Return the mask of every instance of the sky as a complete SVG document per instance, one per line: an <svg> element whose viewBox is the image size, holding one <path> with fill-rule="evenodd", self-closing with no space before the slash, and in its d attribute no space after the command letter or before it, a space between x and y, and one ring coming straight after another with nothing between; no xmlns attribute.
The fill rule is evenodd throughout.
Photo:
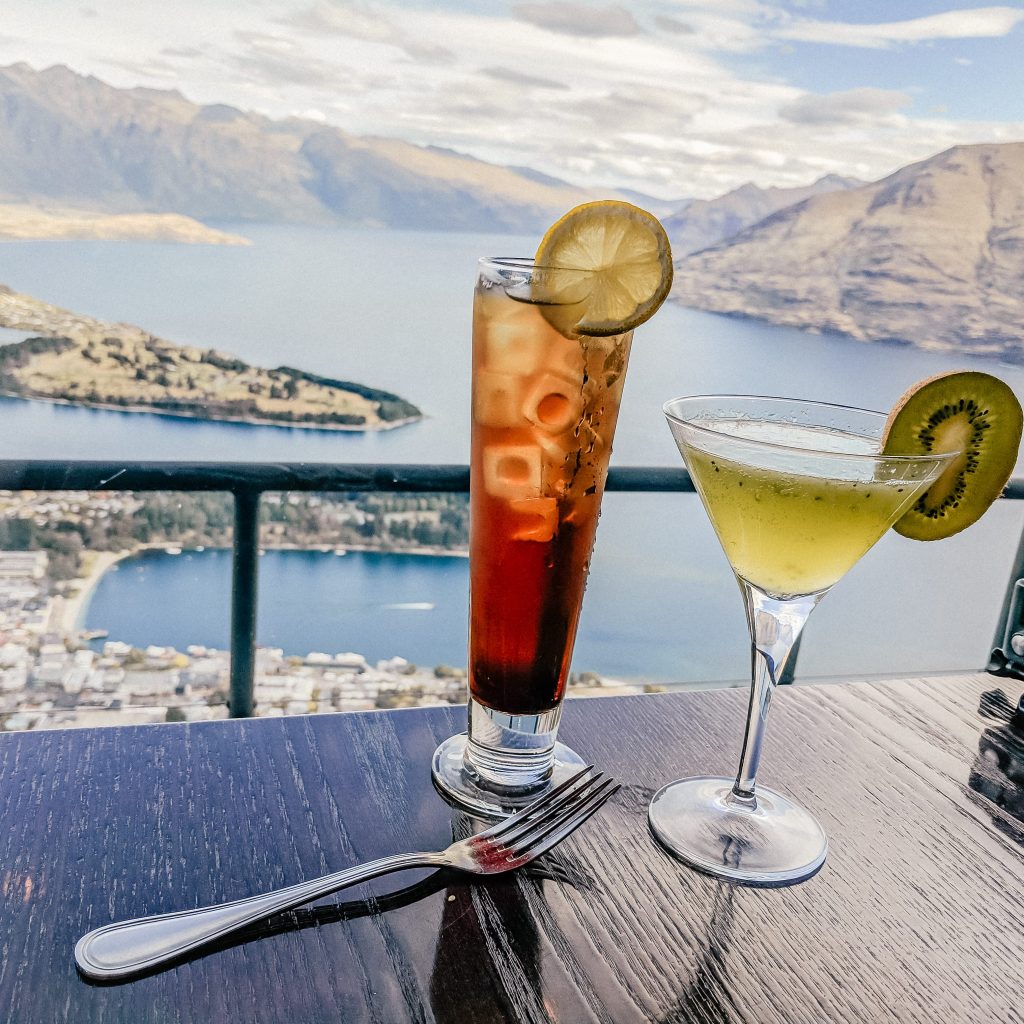
<svg viewBox="0 0 1024 1024"><path fill-rule="evenodd" d="M0 0L0 66L24 61L38 69L60 63L120 87L174 88L198 103L224 103L273 117L298 116L328 122L356 134L382 135L449 148L492 162L532 168L582 186L635 189L664 198L711 198L745 183L795 187L832 172L872 180L959 143L1024 141L1024 5L912 0L639 0L628 4L563 0L28 0Z"/></svg>

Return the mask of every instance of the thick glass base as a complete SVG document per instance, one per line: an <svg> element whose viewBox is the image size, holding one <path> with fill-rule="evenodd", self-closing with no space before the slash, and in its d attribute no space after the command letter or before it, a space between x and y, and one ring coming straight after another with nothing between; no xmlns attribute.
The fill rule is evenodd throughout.
<svg viewBox="0 0 1024 1024"><path fill-rule="evenodd" d="M436 749L432 762L432 777L436 787L445 799L478 815L495 818L508 816L542 796L549 790L576 774L586 764L573 750L561 743L554 743L552 767L538 782L526 787L503 786L491 782L481 776L464 757L469 740L467 734L463 733L449 738Z"/></svg>
<svg viewBox="0 0 1024 1024"><path fill-rule="evenodd" d="M733 779L710 777L695 777L671 783L656 793L649 807L649 824L655 836L672 854L700 871L747 885L774 887L797 883L814 875L825 861L828 840L814 816L780 794L758 787L755 801L733 796Z"/></svg>

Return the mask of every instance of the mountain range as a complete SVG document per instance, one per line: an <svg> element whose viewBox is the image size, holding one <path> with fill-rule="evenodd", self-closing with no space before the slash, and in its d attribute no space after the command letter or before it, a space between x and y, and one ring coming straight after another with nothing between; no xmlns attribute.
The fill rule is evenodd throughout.
<svg viewBox="0 0 1024 1024"><path fill-rule="evenodd" d="M382 137L360 137L320 122L297 118L275 120L224 105L197 105L174 90L119 89L59 65L40 72L19 64L0 69L0 237L158 237L185 241L237 243L245 239L214 232L198 221L311 223L433 230L538 233L571 206L599 197L627 198L662 217L677 259L673 298L692 307L872 341L883 340L1024 359L1024 142L959 147L903 168L874 184L830 174L802 188L760 188L749 183L713 200L661 200L635 193L586 190L526 167L502 167L451 151Z"/></svg>
<svg viewBox="0 0 1024 1024"><path fill-rule="evenodd" d="M595 197L594 193L537 173L494 165L444 149L419 146L395 139L357 136L316 121L292 118L279 121L224 105L197 106L178 92L145 88L119 89L59 65L38 72L23 63L0 69L0 202L46 207L53 204L117 214L173 212L201 220L343 224L437 230L540 231L571 206Z"/></svg>
<svg viewBox="0 0 1024 1024"><path fill-rule="evenodd" d="M780 209L796 204L814 195L857 187L864 183L856 179L829 174L807 186L787 188L772 187L764 188L748 183L712 200L693 200L661 219L669 236L674 254L679 257L715 244L731 237Z"/></svg>
<svg viewBox="0 0 1024 1024"><path fill-rule="evenodd" d="M1024 361L1024 143L959 146L902 169L877 182L814 196L786 207L712 247L685 256L676 263L674 298L687 306L820 331L832 331L865 341L892 341Z"/></svg>

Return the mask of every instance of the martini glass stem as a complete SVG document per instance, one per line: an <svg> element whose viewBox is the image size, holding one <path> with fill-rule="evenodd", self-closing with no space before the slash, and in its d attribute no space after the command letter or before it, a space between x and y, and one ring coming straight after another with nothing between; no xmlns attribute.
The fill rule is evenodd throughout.
<svg viewBox="0 0 1024 1024"><path fill-rule="evenodd" d="M744 599L751 639L751 689L745 734L738 773L729 798L733 801L751 808L756 807L755 787L768 713L775 688L796 642L810 614L827 591L791 598L774 598L743 579L738 579Z"/></svg>

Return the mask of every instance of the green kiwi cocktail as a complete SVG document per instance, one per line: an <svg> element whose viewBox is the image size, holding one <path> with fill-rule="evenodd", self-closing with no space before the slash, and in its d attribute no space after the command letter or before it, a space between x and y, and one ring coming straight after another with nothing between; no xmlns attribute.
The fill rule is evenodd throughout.
<svg viewBox="0 0 1024 1024"><path fill-rule="evenodd" d="M735 573L769 594L784 597L820 592L835 584L911 504L922 488L901 478L875 478L875 461L836 463L830 476L802 473L799 466L774 465L747 452L740 461L703 451L697 441L687 447L686 463ZM708 428L775 445L868 455L877 452L878 439L818 430L793 424L738 420L704 422Z"/></svg>
<svg viewBox="0 0 1024 1024"><path fill-rule="evenodd" d="M741 396L705 396L672 400L664 408L673 436L743 592L751 641L752 683L746 730L737 776L685 778L662 788L651 801L648 818L654 835L673 853L699 870L745 884L778 886L803 880L818 871L827 853L827 839L815 818L791 799L755 784L771 696L808 616L827 591L928 489L958 453L887 455L881 453L885 414L798 400Z"/></svg>

